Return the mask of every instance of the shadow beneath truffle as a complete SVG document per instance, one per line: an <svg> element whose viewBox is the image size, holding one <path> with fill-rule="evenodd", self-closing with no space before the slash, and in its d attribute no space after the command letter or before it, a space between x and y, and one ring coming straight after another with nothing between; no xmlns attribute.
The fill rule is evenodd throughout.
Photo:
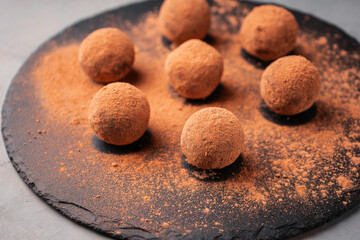
<svg viewBox="0 0 360 240"><path fill-rule="evenodd" d="M215 37L208 33L202 40L203 41L210 45L215 45L217 43L217 39Z"/></svg>
<svg viewBox="0 0 360 240"><path fill-rule="evenodd" d="M305 57L307 60L312 61L313 57L311 54L312 53L307 52L303 46L299 45L295 45L294 49L282 57L289 56L297 56L299 55Z"/></svg>
<svg viewBox="0 0 360 240"><path fill-rule="evenodd" d="M149 129L148 128L140 139L139 139L135 142L128 145L120 146L109 144L105 142L100 139L95 135L93 136L92 141L93 146L99 151L103 153L120 155L138 152L145 149L150 145L151 139L151 133Z"/></svg>
<svg viewBox="0 0 360 240"><path fill-rule="evenodd" d="M294 55L300 55L304 57L310 61L312 61L314 56L314 54L309 47L310 46L301 45L300 43L296 43L296 44L293 50L285 56Z"/></svg>
<svg viewBox="0 0 360 240"><path fill-rule="evenodd" d="M137 81L139 81L141 78L141 73L137 70L133 68L132 67L128 74L122 78L115 81L116 82L125 82L129 83L133 85L135 85ZM91 78L89 78L92 82L100 85L105 86L114 82L105 83L99 82Z"/></svg>
<svg viewBox="0 0 360 240"><path fill-rule="evenodd" d="M210 45L214 45L216 43L216 39L212 35L208 34L201 40L209 44ZM161 38L162 43L167 49L172 50L171 44L172 46L173 42L165 37L166 36L162 35ZM173 43L175 44L176 44L176 47L180 46L182 44L180 44Z"/></svg>
<svg viewBox="0 0 360 240"><path fill-rule="evenodd" d="M242 48L241 50L241 54L240 55L249 63L259 69L263 69L263 70L273 62L280 58L282 58L280 57L274 60L266 61L261 60L257 58L246 52L246 50ZM294 49L282 57L296 55L300 55L303 56L309 60L312 60L312 56L307 52L304 50L302 46L298 45L296 45Z"/></svg>
<svg viewBox="0 0 360 240"><path fill-rule="evenodd" d="M171 41L164 36L162 34L161 39L163 46L165 46L167 49L171 50L171 47L172 41Z"/></svg>
<svg viewBox="0 0 360 240"><path fill-rule="evenodd" d="M241 51L240 55L249 63L257 68L265 70L264 69L273 61L264 61L260 60L257 58L253 56L248 53L242 48Z"/></svg>
<svg viewBox="0 0 360 240"><path fill-rule="evenodd" d="M212 95L210 95L204 99L187 99L185 100L185 104L198 105L208 104L213 102L217 101L220 97L224 88L223 84L219 83L219 84L211 94Z"/></svg>
<svg viewBox="0 0 360 240"><path fill-rule="evenodd" d="M182 167L188 171L190 175L198 180L211 182L212 181L224 181L233 177L237 175L240 171L243 162L243 158L242 155L239 155L235 162L228 166L224 168L211 170L198 168L188 163L186 160L187 159L185 155L183 155L181 159L181 163Z"/></svg>
<svg viewBox="0 0 360 240"><path fill-rule="evenodd" d="M131 68L130 72L124 77L123 78L118 80L118 82L125 82L129 83L133 85L137 85L136 84L140 79L141 81L141 74L139 70L132 68Z"/></svg>
<svg viewBox="0 0 360 240"><path fill-rule="evenodd" d="M168 85L169 93L172 98L176 99L181 101L182 100L184 104L188 104L198 106L212 103L213 102L218 101L221 96L223 91L224 91L224 85L220 83L219 84L211 94L212 95L210 95L204 99L187 99L178 94L176 90L169 84Z"/></svg>
<svg viewBox="0 0 360 240"><path fill-rule="evenodd" d="M316 106L315 104L307 110L301 113L295 115L289 116L281 115L276 113L269 109L264 100L262 100L259 107L259 110L263 117L268 120L272 122L280 125L293 126L301 125L309 122L315 117L317 110Z"/></svg>

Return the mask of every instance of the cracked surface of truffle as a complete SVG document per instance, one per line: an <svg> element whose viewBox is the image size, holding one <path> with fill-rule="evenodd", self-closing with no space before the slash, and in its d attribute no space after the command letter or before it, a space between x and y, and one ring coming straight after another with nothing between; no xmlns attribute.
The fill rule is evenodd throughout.
<svg viewBox="0 0 360 240"><path fill-rule="evenodd" d="M111 83L99 90L92 100L89 109L89 122L97 137L107 143L115 145L127 145L132 143L139 139L143 135L147 128L150 116L150 107L147 98L143 92L135 87L128 83Z"/></svg>
<svg viewBox="0 0 360 240"><path fill-rule="evenodd" d="M283 115L294 115L302 112L310 108L315 102L318 99L320 91L320 77L317 68L312 63L302 56L287 56L278 59L269 65L265 70L262 75L260 84L261 94L262 97L269 108L276 113Z"/></svg>
<svg viewBox="0 0 360 240"><path fill-rule="evenodd" d="M79 51L79 61L82 68L89 77L96 81L104 83L108 83L117 81L124 77L130 70L133 64L135 57L134 47L129 37L117 28L102 28L97 30L96 30L87 36L81 43Z"/></svg>
<svg viewBox="0 0 360 240"><path fill-rule="evenodd" d="M244 149L244 135L242 126L239 120L233 113L226 109L217 107L209 107L200 110L191 115L184 127L181 136L181 148L189 163L199 168L206 169L221 169L233 163Z"/></svg>
<svg viewBox="0 0 360 240"><path fill-rule="evenodd" d="M180 44L185 41L191 39L203 39L206 35L210 26L210 8L206 0L165 0L160 9L159 16L159 22L161 30L164 36L173 42Z"/></svg>
<svg viewBox="0 0 360 240"><path fill-rule="evenodd" d="M247 15L243 21L240 31L240 36L243 47L249 54L263 61L271 61L285 55L294 49L298 33L298 24L293 14L284 8L273 5L261 5L263 6L256 7Z"/></svg>
<svg viewBox="0 0 360 240"><path fill-rule="evenodd" d="M181 45L168 55L165 65L165 69L168 76L169 82L174 89L182 96L189 99L202 99L207 97L213 92L220 82L223 71L223 59L219 52L214 48L201 40L191 39Z"/></svg>

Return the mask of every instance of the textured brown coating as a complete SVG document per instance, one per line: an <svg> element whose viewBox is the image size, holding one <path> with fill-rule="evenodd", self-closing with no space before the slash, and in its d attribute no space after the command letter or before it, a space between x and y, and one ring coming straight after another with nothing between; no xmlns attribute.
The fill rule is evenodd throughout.
<svg viewBox="0 0 360 240"><path fill-rule="evenodd" d="M140 138L146 130L148 125L150 114L150 107L147 99L144 93L130 84L126 83L111 83L99 90L98 92L92 100L89 109L89 119L91 127L100 139L108 143L116 145L126 145L132 143Z"/></svg>
<svg viewBox="0 0 360 240"><path fill-rule="evenodd" d="M262 74L260 86L261 90L261 95L269 108L276 113L284 115L294 115L302 112L310 108L319 97L320 87L320 77L317 68L312 63L302 56L286 56L277 60L268 66Z"/></svg>
<svg viewBox="0 0 360 240"><path fill-rule="evenodd" d="M203 99L210 95L219 84L223 71L223 61L222 57L216 49L201 40L191 39L181 45L167 56L165 65L165 69L169 79L169 81L173 88L183 97L191 99Z"/></svg>
<svg viewBox="0 0 360 240"><path fill-rule="evenodd" d="M209 107L200 110L193 114L187 121L183 129L181 136L181 144L182 150L189 163L199 168L208 169L220 169L229 165L235 161L243 150L244 146L244 135L241 123L233 113L223 108L215 107Z"/></svg>
<svg viewBox="0 0 360 240"><path fill-rule="evenodd" d="M159 22L161 30L163 35L170 40L179 44L187 40L195 38L196 39L203 39L206 35L210 26L210 9L208 3L204 0L165 0L160 9L159 18Z"/></svg>
<svg viewBox="0 0 360 240"><path fill-rule="evenodd" d="M292 13L281 7L272 5L261 5L263 6L256 7L246 16L241 26L240 35L243 47L248 53L259 59L266 61L274 60L285 55L294 49L296 40L298 33L298 25L295 18Z"/></svg>
<svg viewBox="0 0 360 240"><path fill-rule="evenodd" d="M79 60L80 64L87 75L98 82L107 83L117 81L124 77L129 72L134 61L135 56L134 47L131 41L126 34L115 28L102 28L93 32L82 41L79 52Z"/></svg>

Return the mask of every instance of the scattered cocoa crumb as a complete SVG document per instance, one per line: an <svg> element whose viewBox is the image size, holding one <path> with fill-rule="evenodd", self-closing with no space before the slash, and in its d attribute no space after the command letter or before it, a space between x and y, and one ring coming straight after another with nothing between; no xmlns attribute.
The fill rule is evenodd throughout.
<svg viewBox="0 0 360 240"><path fill-rule="evenodd" d="M301 196L305 196L307 192L307 189L305 185L296 185L296 188L295 186L297 193Z"/></svg>
<svg viewBox="0 0 360 240"><path fill-rule="evenodd" d="M341 187L346 190L347 189L351 188L353 185L352 186L352 181L351 181L345 177L343 176L339 176L337 179L338 182Z"/></svg>
<svg viewBox="0 0 360 240"><path fill-rule="evenodd" d="M355 164L360 165L360 157L352 157L351 159Z"/></svg>
<svg viewBox="0 0 360 240"><path fill-rule="evenodd" d="M322 46L323 45L327 44L327 38L323 36L321 37L316 40L317 44Z"/></svg>

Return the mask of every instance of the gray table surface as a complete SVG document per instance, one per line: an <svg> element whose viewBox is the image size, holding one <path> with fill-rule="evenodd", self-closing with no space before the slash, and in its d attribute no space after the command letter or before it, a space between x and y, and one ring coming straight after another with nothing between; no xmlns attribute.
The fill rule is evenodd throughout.
<svg viewBox="0 0 360 240"><path fill-rule="evenodd" d="M13 77L30 54L43 42L64 28L79 20L107 10L134 2L139 2L139 0L107 0L103 1L95 0L62 0L57 1L35 0L0 0L0 103L4 101L5 95ZM0 239L90 239L109 239L69 220L55 211L35 195L29 189L22 181L12 166L7 155L3 142L1 137L0 146ZM338 26L360 41L360 0L347 0L343 1L333 0L304 0L300 1L290 0L264 0L261 2L272 2L282 4L288 7L312 14ZM324 239L330 240L341 239L360 239L360 211L358 210L352 214L332 225L325 227L319 231L300 237L299 239L317 240Z"/></svg>

